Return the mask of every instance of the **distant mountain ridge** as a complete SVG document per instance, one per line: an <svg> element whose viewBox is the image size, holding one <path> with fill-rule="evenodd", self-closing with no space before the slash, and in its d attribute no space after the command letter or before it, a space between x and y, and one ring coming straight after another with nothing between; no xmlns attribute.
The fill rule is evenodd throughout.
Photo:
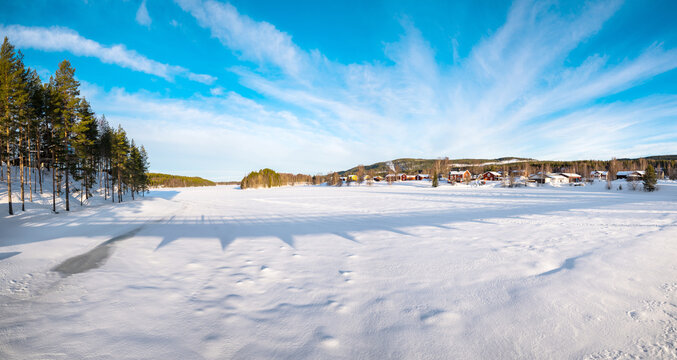
<svg viewBox="0 0 677 360"><path fill-rule="evenodd" d="M427 171L432 168L436 159L401 158L393 160L380 162L369 165L364 165L365 172L372 170L377 174L381 174L390 172L392 168L396 168L397 172L414 173ZM523 162L538 163L561 163L570 164L580 162L586 162L590 160L582 160L562 161L540 160L531 158L513 157L502 157L494 159L449 159L448 163L450 169L457 168L498 166L514 164ZM618 161L634 161L642 159L661 161L673 161L677 160L677 155L655 155L638 158L619 158ZM359 165L352 168L338 172L341 175L357 173ZM608 162L608 160L599 160L602 162Z"/></svg>
<svg viewBox="0 0 677 360"><path fill-rule="evenodd" d="M398 169L398 172L412 172L425 171L433 167L434 163L437 159L400 158L388 161L379 162L369 165L364 166L366 172L372 170L376 173L388 173L393 167ZM449 167L465 167L472 166L495 165L527 161L539 161L531 158L507 157L503 157L495 159L449 159ZM338 172L342 175L356 172L359 166Z"/></svg>

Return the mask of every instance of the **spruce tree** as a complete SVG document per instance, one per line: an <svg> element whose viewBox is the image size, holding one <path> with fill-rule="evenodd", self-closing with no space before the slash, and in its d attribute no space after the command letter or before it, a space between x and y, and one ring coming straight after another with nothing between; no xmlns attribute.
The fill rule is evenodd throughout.
<svg viewBox="0 0 677 360"><path fill-rule="evenodd" d="M645 170L645 173L643 178L644 186L645 191L652 191L656 190L656 188L657 178L656 173L652 165L648 165Z"/></svg>

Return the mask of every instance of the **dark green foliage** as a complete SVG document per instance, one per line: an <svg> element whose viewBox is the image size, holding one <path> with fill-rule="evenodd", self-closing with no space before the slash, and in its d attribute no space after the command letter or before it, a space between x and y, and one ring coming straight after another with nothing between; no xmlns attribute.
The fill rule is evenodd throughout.
<svg viewBox="0 0 677 360"><path fill-rule="evenodd" d="M645 191L652 191L656 190L656 188L657 178L656 173L652 165L648 165L646 169L645 168L645 173L643 178L644 186Z"/></svg>
<svg viewBox="0 0 677 360"><path fill-rule="evenodd" d="M217 183L198 177L192 177L173 175L158 173L150 173L146 174L149 180L150 187L192 187L211 186L215 186Z"/></svg>
<svg viewBox="0 0 677 360"><path fill-rule="evenodd" d="M282 184L280 174L270 169L267 168L257 171L250 172L247 176L245 176L240 183L241 189L264 187L268 188L273 187L281 186Z"/></svg>
<svg viewBox="0 0 677 360"><path fill-rule="evenodd" d="M24 67L21 52L16 52L6 37L0 50L0 161L7 165L7 180L9 209L12 215L12 197L10 165L19 165L22 207L24 200L24 190L28 180L28 192L32 201L31 175L35 173L40 181L40 193L42 189L43 172L50 171L53 185L52 209L56 212L56 197L64 195L65 209L70 210L71 179L77 180L81 203L92 195L90 190L99 182L99 188L105 188L104 197L117 183L118 201L122 201L122 194L131 192L133 198L135 193L146 191L148 185L147 172L148 161L145 149L130 144L122 127L115 131L111 129L104 117L97 118L89 103L80 96L79 83L75 78L75 70L68 61L62 61L55 73L46 84L41 81L36 71Z"/></svg>

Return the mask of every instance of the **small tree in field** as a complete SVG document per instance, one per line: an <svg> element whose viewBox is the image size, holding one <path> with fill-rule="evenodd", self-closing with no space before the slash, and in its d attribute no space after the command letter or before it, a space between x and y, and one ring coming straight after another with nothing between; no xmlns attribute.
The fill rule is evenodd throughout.
<svg viewBox="0 0 677 360"><path fill-rule="evenodd" d="M652 165L648 165L646 168L645 173L643 178L644 186L644 190L647 191L652 191L656 190L656 188L657 178L656 173Z"/></svg>

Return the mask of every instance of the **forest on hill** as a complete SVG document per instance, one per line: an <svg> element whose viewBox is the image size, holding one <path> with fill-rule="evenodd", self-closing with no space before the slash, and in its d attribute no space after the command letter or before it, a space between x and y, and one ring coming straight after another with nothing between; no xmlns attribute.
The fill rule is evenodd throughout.
<svg viewBox="0 0 677 360"><path fill-rule="evenodd" d="M194 177L174 175L158 173L148 173L149 183L150 187L192 187L213 186L217 185L216 183L206 179L199 177Z"/></svg>
<svg viewBox="0 0 677 360"><path fill-rule="evenodd" d="M542 167L548 171L563 172L575 172L583 175L592 170L609 170L613 168L620 170L644 170L649 163L655 168L664 170L666 177L673 173L677 167L677 155L661 155L630 159L626 158L622 159L598 160L569 160L565 161L553 160L543 160L515 157L506 157L494 159L420 159L404 158L381 162L369 165L359 165L347 170L338 172L342 176L353 174L363 171L369 174L383 176L387 174L398 173L414 174L421 173L431 173L435 167L437 162L441 162L442 171L467 169L474 174L490 171L511 170L521 170L527 168L529 173L541 171Z"/></svg>

